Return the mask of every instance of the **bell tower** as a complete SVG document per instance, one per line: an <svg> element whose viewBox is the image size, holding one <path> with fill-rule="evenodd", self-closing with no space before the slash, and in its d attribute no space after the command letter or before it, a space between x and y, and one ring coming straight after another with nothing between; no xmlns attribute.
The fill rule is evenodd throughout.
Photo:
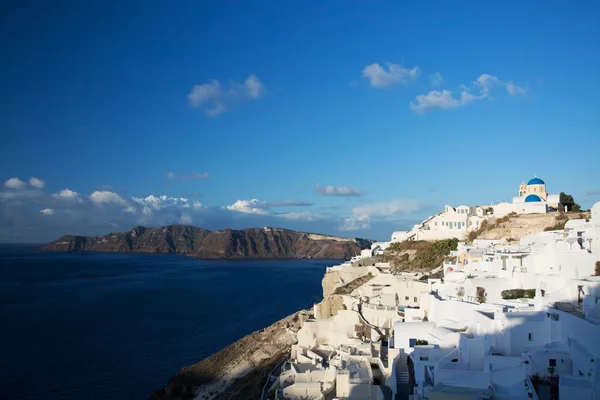
<svg viewBox="0 0 600 400"><path fill-rule="evenodd" d="M519 197L523 197L524 196L527 194L527 186L524 181L520 184L519 193Z"/></svg>

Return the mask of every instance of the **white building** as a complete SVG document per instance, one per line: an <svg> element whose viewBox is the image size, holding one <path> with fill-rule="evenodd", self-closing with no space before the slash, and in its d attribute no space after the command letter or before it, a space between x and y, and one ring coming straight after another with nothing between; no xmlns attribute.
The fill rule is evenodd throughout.
<svg viewBox="0 0 600 400"><path fill-rule="evenodd" d="M411 394L413 400L486 399L508 400L547 399L556 390L562 399L600 400L600 276L596 276L595 264L600 261L600 202L593 206L591 220L577 220L561 231L531 235L512 245L488 241L470 247L463 243L451 255L456 258L454 266L444 265L445 281L431 279L426 283L416 274L393 275L378 266L360 267L347 264L327 270L339 274L342 283L370 273L373 277L347 295L340 295L338 311L332 317L307 320L298 334L298 344L292 347L290 358L279 379L278 399L300 399L308 396L317 399L365 399L408 398ZM454 215L472 215L471 209L465 213L456 211L466 208L457 207L436 221L453 221Z"/></svg>
<svg viewBox="0 0 600 400"><path fill-rule="evenodd" d="M420 224L416 225L409 231L404 232L400 231L392 233L392 242L400 242L408 240L436 240L453 238L457 238L462 241L468 232L478 229L483 221L488 217L486 208L478 206L470 206L462 205L455 208L446 205L443 211L427 219Z"/></svg>

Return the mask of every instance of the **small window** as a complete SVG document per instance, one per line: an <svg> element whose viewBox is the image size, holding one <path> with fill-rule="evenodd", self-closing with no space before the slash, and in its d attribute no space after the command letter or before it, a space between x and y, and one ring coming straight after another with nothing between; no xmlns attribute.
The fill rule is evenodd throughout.
<svg viewBox="0 0 600 400"><path fill-rule="evenodd" d="M416 296L415 298L414 296L414 302L416 303L418 301Z"/></svg>
<svg viewBox="0 0 600 400"><path fill-rule="evenodd" d="M551 367L555 367L556 365L556 359L549 359L549 366Z"/></svg>
<svg viewBox="0 0 600 400"><path fill-rule="evenodd" d="M405 300L408 301L409 301L409 296L405 296Z"/></svg>
<svg viewBox="0 0 600 400"><path fill-rule="evenodd" d="M416 338L410 338L409 341L409 346L410 348L414 348L416 344Z"/></svg>
<svg viewBox="0 0 600 400"><path fill-rule="evenodd" d="M533 341L533 333L528 333L528 339L529 341Z"/></svg>

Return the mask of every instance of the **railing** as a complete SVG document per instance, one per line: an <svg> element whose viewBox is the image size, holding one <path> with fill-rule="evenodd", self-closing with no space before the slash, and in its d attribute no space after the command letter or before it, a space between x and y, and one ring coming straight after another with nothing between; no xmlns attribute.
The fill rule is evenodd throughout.
<svg viewBox="0 0 600 400"><path fill-rule="evenodd" d="M393 306L380 305L367 303L363 303L362 307L374 310L393 311L395 311L399 310L399 307Z"/></svg>

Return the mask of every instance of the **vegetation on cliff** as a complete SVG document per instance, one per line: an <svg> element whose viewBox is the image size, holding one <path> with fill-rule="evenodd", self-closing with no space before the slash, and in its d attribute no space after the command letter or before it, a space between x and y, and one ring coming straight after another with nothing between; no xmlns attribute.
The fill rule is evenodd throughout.
<svg viewBox="0 0 600 400"><path fill-rule="evenodd" d="M450 252L457 249L459 239L453 238L434 241L409 241L391 244L386 251L385 257L385 261L392 265L395 272L411 271L418 272L424 272L429 271L441 265L445 258Z"/></svg>
<svg viewBox="0 0 600 400"><path fill-rule="evenodd" d="M352 293L356 289L360 287L375 277L369 272L368 274L364 275L353 280L347 284L343 286L337 287L334 292L335 295L347 295Z"/></svg>

